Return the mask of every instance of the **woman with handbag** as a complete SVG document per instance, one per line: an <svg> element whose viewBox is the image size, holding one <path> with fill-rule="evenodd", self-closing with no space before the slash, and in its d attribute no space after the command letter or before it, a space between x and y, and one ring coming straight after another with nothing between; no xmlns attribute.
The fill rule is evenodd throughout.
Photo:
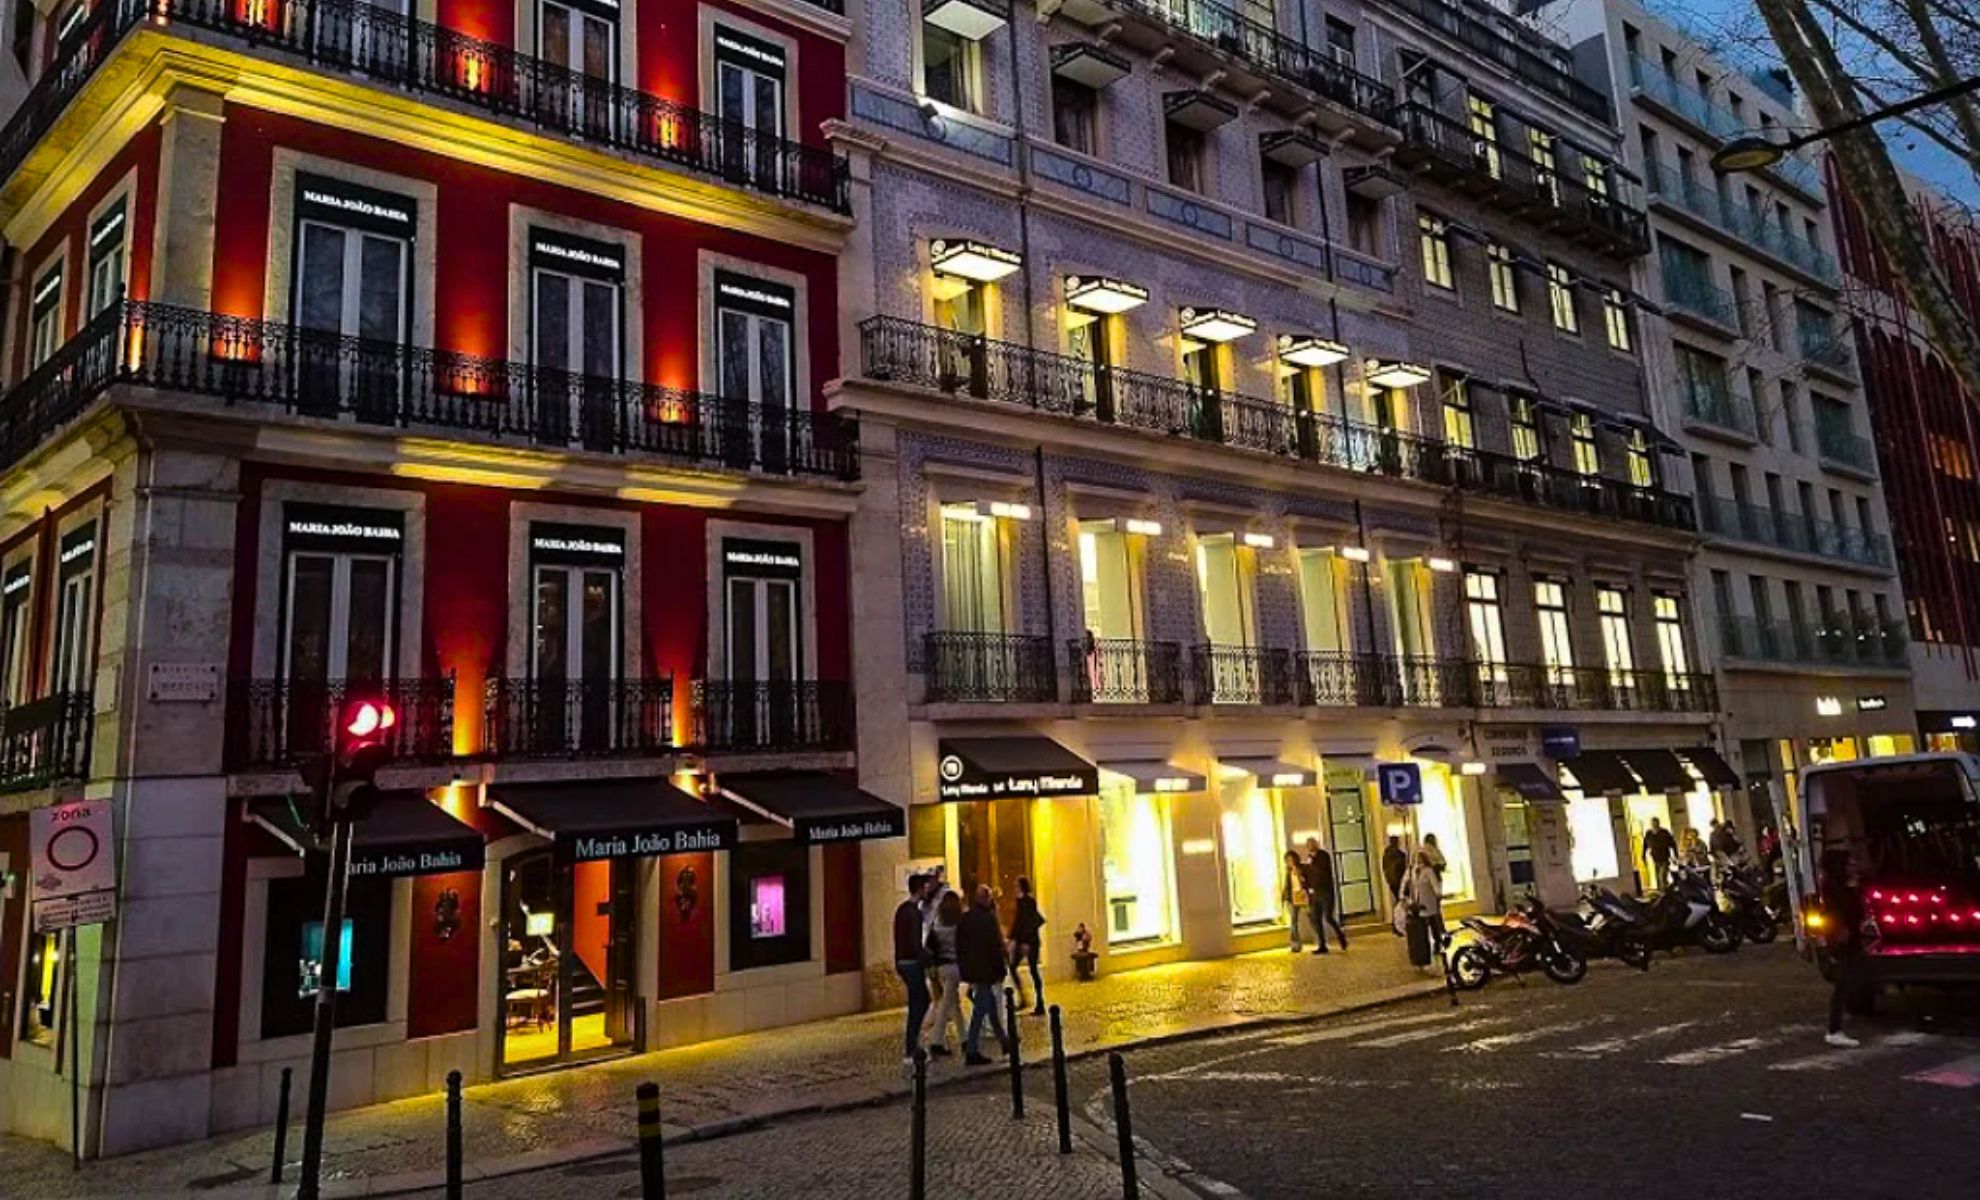
<svg viewBox="0 0 1980 1200"><path fill-rule="evenodd" d="M1444 942L1444 927L1441 914L1441 879L1427 850L1419 849L1412 866L1404 879L1400 898L1409 922L1420 923L1424 931L1423 949L1428 952L1417 965L1427 965L1427 958L1435 953ZM1412 961L1418 958L1417 946L1412 944Z"/></svg>

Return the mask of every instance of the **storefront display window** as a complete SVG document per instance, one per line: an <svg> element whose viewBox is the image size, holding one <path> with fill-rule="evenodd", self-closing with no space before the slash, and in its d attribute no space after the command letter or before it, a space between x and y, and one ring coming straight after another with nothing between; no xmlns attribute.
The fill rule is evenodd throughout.
<svg viewBox="0 0 1980 1200"><path fill-rule="evenodd" d="M1685 795L1686 820L1689 827L1699 831L1701 837L1705 835L1713 821L1719 818L1720 810L1716 795L1709 788L1699 787Z"/></svg>
<svg viewBox="0 0 1980 1200"><path fill-rule="evenodd" d="M1808 757L1811 764L1855 761L1858 756L1856 739L1849 737L1816 737L1809 740Z"/></svg>
<svg viewBox="0 0 1980 1200"><path fill-rule="evenodd" d="M788 932L785 879L779 875L757 877L751 881L751 939L776 938L786 936Z"/></svg>
<svg viewBox="0 0 1980 1200"><path fill-rule="evenodd" d="M1578 882L1617 878L1620 873L1608 799L1604 797L1572 797L1567 806L1571 867Z"/></svg>
<svg viewBox="0 0 1980 1200"><path fill-rule="evenodd" d="M263 946L261 1035L264 1039L302 1034L310 1030L324 947L323 907L325 881L318 871L305 876L271 880L268 885L267 920ZM348 892L339 952L337 1023L341 1028L385 1021L392 932L390 919L392 879L351 879Z"/></svg>
<svg viewBox="0 0 1980 1200"><path fill-rule="evenodd" d="M55 1039L56 1011L62 956L61 934L57 931L36 932L30 936L20 1028L20 1039L28 1044L52 1045Z"/></svg>
<svg viewBox="0 0 1980 1200"><path fill-rule="evenodd" d="M314 997L322 982L322 970L325 947L324 930L322 921L312 921L303 926L300 940L298 994L303 997ZM353 934L354 925L350 918L341 921L341 931L336 989L340 993L350 992L355 951Z"/></svg>
<svg viewBox="0 0 1980 1200"><path fill-rule="evenodd" d="M1255 787L1248 777L1224 783L1224 801L1220 827L1229 887L1231 920L1237 926L1268 924L1281 920L1280 871L1286 845L1280 801L1275 791Z"/></svg>
<svg viewBox="0 0 1980 1200"><path fill-rule="evenodd" d="M1869 735L1865 740L1867 756L1873 758L1912 753L1915 747L1915 739L1909 734L1886 735Z"/></svg>
<svg viewBox="0 0 1980 1200"><path fill-rule="evenodd" d="M1664 796L1639 793L1625 798L1625 809L1629 846L1631 871L1643 872L1643 839L1653 818L1668 830L1672 824L1669 800Z"/></svg>
<svg viewBox="0 0 1980 1200"><path fill-rule="evenodd" d="M1420 763L1423 799L1416 812L1419 840L1434 835L1447 864L1442 876L1442 895L1446 902L1464 902L1474 898L1475 891L1464 808L1460 795L1452 783L1449 771L1442 763Z"/></svg>
<svg viewBox="0 0 1980 1200"><path fill-rule="evenodd" d="M1174 938L1172 859L1167 798L1157 795L1137 793L1133 783L1119 780L1104 784L1100 796L1109 945L1117 947L1166 941Z"/></svg>
<svg viewBox="0 0 1980 1200"><path fill-rule="evenodd" d="M806 961L811 957L810 915L809 846L787 841L743 843L730 853L730 967L735 971Z"/></svg>

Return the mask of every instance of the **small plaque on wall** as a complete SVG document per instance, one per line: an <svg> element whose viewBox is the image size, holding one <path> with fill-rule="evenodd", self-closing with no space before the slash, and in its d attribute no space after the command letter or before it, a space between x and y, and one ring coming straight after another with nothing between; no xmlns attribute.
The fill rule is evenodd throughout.
<svg viewBox="0 0 1980 1200"><path fill-rule="evenodd" d="M219 667L213 664L177 663L154 663L149 665L148 684L148 699L154 702L169 703L191 703L210 702L218 699L219 681Z"/></svg>

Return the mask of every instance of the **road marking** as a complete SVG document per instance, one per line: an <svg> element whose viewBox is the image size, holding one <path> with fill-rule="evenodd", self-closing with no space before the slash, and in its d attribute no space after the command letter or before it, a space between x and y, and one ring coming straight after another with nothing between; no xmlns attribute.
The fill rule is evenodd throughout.
<svg viewBox="0 0 1980 1200"><path fill-rule="evenodd" d="M1559 1050L1541 1052L1540 1057L1555 1059L1590 1059L1604 1057L1645 1042L1672 1035L1700 1024L1699 1020L1688 1020L1656 1027L1637 1033L1618 1036Z"/></svg>
<svg viewBox="0 0 1980 1200"><path fill-rule="evenodd" d="M1771 1034L1742 1038L1712 1046L1703 1047L1670 1055L1658 1060L1661 1065L1694 1066L1713 1063L1785 1042L1790 1035L1813 1030L1814 1026L1789 1026Z"/></svg>
<svg viewBox="0 0 1980 1200"><path fill-rule="evenodd" d="M1937 1041L1937 1036L1920 1032L1903 1032L1883 1036L1873 1043L1851 1048L1844 1048L1772 1064L1769 1070L1794 1072L1833 1071L1853 1066L1906 1049L1931 1044Z"/></svg>
<svg viewBox="0 0 1980 1200"><path fill-rule="evenodd" d="M1980 1056L1971 1056L1950 1062L1938 1067L1915 1073L1905 1077L1907 1081L1964 1089L1980 1086Z"/></svg>
<svg viewBox="0 0 1980 1200"><path fill-rule="evenodd" d="M1368 1040L1356 1044L1361 1048L1387 1049L1445 1035L1504 1025L1510 1022L1511 1017L1477 1018L1449 1025L1406 1031Z"/></svg>
<svg viewBox="0 0 1980 1200"><path fill-rule="evenodd" d="M1740 1115L1743 1120L1767 1123L1772 1123L1775 1119L1769 1115L1751 1112L1742 1112Z"/></svg>
<svg viewBox="0 0 1980 1200"><path fill-rule="evenodd" d="M1302 1046L1321 1042L1350 1039L1381 1030L1452 1021L1462 1014L1460 1010L1446 1010L1430 1013L1363 1021L1322 1030L1285 1035L1270 1039L1270 1045L1282 1047Z"/></svg>
<svg viewBox="0 0 1980 1200"><path fill-rule="evenodd" d="M1445 1047L1443 1053L1491 1053L1559 1033L1576 1031L1613 1020L1614 1016L1605 1014L1597 1017L1546 1024L1485 1037L1458 1045Z"/></svg>

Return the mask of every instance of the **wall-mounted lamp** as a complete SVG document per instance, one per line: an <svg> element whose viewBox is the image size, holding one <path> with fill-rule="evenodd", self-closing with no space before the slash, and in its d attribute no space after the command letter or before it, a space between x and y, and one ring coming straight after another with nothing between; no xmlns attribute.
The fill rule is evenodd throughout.
<svg viewBox="0 0 1980 1200"><path fill-rule="evenodd" d="M1456 563L1450 558L1432 556L1427 561L1428 568L1433 572L1448 573L1456 570Z"/></svg>
<svg viewBox="0 0 1980 1200"><path fill-rule="evenodd" d="M1348 347L1341 343L1313 336L1281 335L1278 341L1278 353L1281 361L1293 366L1302 367L1324 368L1343 361L1349 357Z"/></svg>
<svg viewBox="0 0 1980 1200"><path fill-rule="evenodd" d="M1123 524L1123 528L1126 533L1152 537L1159 536L1163 533L1163 527L1159 521L1143 519L1128 519Z"/></svg>
<svg viewBox="0 0 1980 1200"><path fill-rule="evenodd" d="M1021 258L1017 253L971 240L946 241L938 240L931 244L931 265L937 273L984 283L994 282L1007 276L1019 269Z"/></svg>
<svg viewBox="0 0 1980 1200"><path fill-rule="evenodd" d="M1340 556L1350 561L1361 563L1370 562L1371 554L1366 548L1358 546L1344 546L1339 549Z"/></svg>
<svg viewBox="0 0 1980 1200"><path fill-rule="evenodd" d="M1226 343L1248 335L1256 330L1256 321L1245 315L1218 309L1183 308L1180 314L1180 327L1183 335L1197 341L1215 343Z"/></svg>
<svg viewBox="0 0 1980 1200"><path fill-rule="evenodd" d="M1148 300L1150 294L1146 288L1111 278L1069 276L1066 281L1066 302L1069 307L1089 312L1104 314L1116 314L1136 308Z"/></svg>
<svg viewBox="0 0 1980 1200"><path fill-rule="evenodd" d="M1395 389L1413 388L1429 381L1431 374L1429 369L1412 363L1397 361L1369 360L1363 373L1368 382L1381 387Z"/></svg>
<svg viewBox="0 0 1980 1200"><path fill-rule="evenodd" d="M1486 774L1488 769L1487 764L1481 761L1465 761L1460 764L1459 771L1462 776L1482 776Z"/></svg>
<svg viewBox="0 0 1980 1200"><path fill-rule="evenodd" d="M1277 542L1271 534L1248 532L1243 535L1243 545L1256 549L1273 549Z"/></svg>

